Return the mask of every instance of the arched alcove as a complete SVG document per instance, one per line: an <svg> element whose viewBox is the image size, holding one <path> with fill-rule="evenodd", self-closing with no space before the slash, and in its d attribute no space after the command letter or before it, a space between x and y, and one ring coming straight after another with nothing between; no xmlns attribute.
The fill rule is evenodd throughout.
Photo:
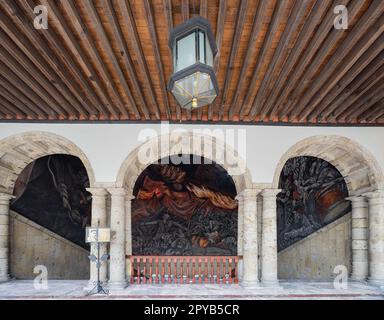
<svg viewBox="0 0 384 320"><path fill-rule="evenodd" d="M276 169L273 182L273 187L283 189L283 194L279 194L278 203L285 199L298 209L300 201L305 203L301 209L304 216L297 214L299 218L310 217L312 210L318 219L313 221L304 223L294 230L288 230L286 234L288 238L296 235L295 239L285 247L280 244L280 251L278 257L279 277L285 279L295 279L328 280L333 278L333 271L336 265L344 265L350 272L351 268L351 208L345 197L358 195L383 188L383 175L379 165L371 154L357 143L345 137L331 135L329 136L316 136L304 139L293 146L283 155ZM286 183L294 185L293 189L287 192L288 186L284 185L284 171L295 171L297 181L290 181ZM308 232L304 232L306 227L311 228ZM301 165L305 167L301 171ZM331 175L328 180L327 174ZM293 164L297 168L292 168ZM304 185L308 182L308 186Z"/></svg>
<svg viewBox="0 0 384 320"><path fill-rule="evenodd" d="M49 279L86 279L89 275L88 247L84 242L85 234L84 230L91 213L90 208L91 197L84 189L94 185L94 173L86 156L74 143L60 136L45 132L28 132L8 137L0 141L0 192L13 195L9 223L9 269L12 277L25 279L34 277L34 267L42 265L47 268Z"/></svg>
<svg viewBox="0 0 384 320"><path fill-rule="evenodd" d="M238 209L236 199L236 189L232 177L220 166L210 160L192 155L184 155L173 160L173 157L164 158L150 165L138 177L133 192L134 198L131 211L132 221L132 255L162 256L237 256Z"/></svg>

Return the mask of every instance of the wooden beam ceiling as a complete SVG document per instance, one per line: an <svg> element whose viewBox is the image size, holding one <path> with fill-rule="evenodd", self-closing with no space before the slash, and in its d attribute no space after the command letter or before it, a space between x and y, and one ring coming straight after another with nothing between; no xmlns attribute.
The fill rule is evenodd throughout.
<svg viewBox="0 0 384 320"><path fill-rule="evenodd" d="M376 0L143 0L1 0L0 5L0 120L9 121L89 121L178 121L254 123L331 124L354 125L359 124L384 125L384 1ZM211 105L192 111L181 109L167 88L172 71L172 58L168 43L171 28L196 15L209 19L215 36L218 50L214 65L221 93ZM35 29L32 22L36 16L32 9L39 4L48 6L48 29ZM348 9L348 30L334 29L335 5L345 5Z"/></svg>

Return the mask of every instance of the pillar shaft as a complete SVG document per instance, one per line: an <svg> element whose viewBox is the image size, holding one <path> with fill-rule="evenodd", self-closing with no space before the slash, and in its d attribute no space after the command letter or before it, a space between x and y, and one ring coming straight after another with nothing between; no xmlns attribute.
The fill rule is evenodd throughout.
<svg viewBox="0 0 384 320"><path fill-rule="evenodd" d="M125 211L125 204L126 192L124 188L115 188L107 190L111 193L111 234L112 234L110 246L110 270L109 287L115 289L123 289L127 286L126 275L125 243L126 222Z"/></svg>
<svg viewBox="0 0 384 320"><path fill-rule="evenodd" d="M380 191L371 192L364 195L368 197L369 207L369 224L368 222L369 230L369 281L374 284L384 285L384 190L378 190Z"/></svg>
<svg viewBox="0 0 384 320"><path fill-rule="evenodd" d="M92 194L92 215L91 224L93 228L98 226L103 227L107 227L107 214L106 201L108 193L104 188L90 188L86 189ZM90 262L90 281L89 286L95 286L97 279L97 270L95 262ZM100 279L103 283L107 283L107 263L103 262L100 269ZM100 257L105 254L107 254L107 244L100 244ZM91 244L91 254L97 255L97 250L96 246Z"/></svg>
<svg viewBox="0 0 384 320"><path fill-rule="evenodd" d="M361 281L366 280L368 276L368 204L367 199L363 196L348 197L347 199L351 201L352 207L352 214L351 233L352 237L351 241L352 253L352 264L351 279Z"/></svg>
<svg viewBox="0 0 384 320"><path fill-rule="evenodd" d="M257 225L257 196L260 190L252 189L246 189L238 196L239 204L239 210L242 210L244 219L243 232L243 261L242 284L245 286L256 286L259 284L258 273L258 248Z"/></svg>
<svg viewBox="0 0 384 320"><path fill-rule="evenodd" d="M261 280L264 285L277 285L278 281L277 274L278 269L277 262L277 213L276 196L282 190L278 189L265 189L262 193L263 200L262 221L262 233L261 240L262 238L261 255Z"/></svg>
<svg viewBox="0 0 384 320"><path fill-rule="evenodd" d="M9 280L9 214L10 200L14 197L8 194L0 193L0 282Z"/></svg>

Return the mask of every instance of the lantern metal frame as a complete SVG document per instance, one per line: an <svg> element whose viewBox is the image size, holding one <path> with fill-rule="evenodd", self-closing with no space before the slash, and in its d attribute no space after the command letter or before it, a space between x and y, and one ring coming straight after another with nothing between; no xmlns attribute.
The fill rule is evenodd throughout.
<svg viewBox="0 0 384 320"><path fill-rule="evenodd" d="M176 81L184 78L197 72L208 74L211 80L216 93L216 97L212 102L216 99L219 94L219 89L217 79L213 67L207 64L200 62L200 40L198 40L198 30L205 34L204 40L208 40L212 54L212 65L218 50L209 21L201 16L195 16L184 23L177 26L171 31L169 38L169 44L172 54L174 54L174 47L178 40L186 37L192 33L196 33L195 42L196 43L195 50L196 50L195 57L195 63L172 74L167 88L171 93ZM173 55L173 68L175 68L175 58ZM206 46L205 48L205 62L207 61ZM207 45L207 41L205 41L205 46ZM181 107L188 108L183 106Z"/></svg>

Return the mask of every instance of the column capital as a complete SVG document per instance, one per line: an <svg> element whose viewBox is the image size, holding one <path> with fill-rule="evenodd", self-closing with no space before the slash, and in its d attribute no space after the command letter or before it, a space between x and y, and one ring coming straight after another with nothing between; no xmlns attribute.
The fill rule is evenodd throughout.
<svg viewBox="0 0 384 320"><path fill-rule="evenodd" d="M281 189L263 189L261 192L261 193L264 199L265 198L270 198L268 197L274 198L283 190Z"/></svg>
<svg viewBox="0 0 384 320"><path fill-rule="evenodd" d="M367 197L369 199L378 199L380 198L384 200L384 190L377 190L373 191L362 194L362 196Z"/></svg>
<svg viewBox="0 0 384 320"><path fill-rule="evenodd" d="M92 187L94 188L87 188L85 189L93 195L91 196L95 196L104 197L108 195L108 194L107 190L104 188L98 187L100 188L96 187Z"/></svg>
<svg viewBox="0 0 384 320"><path fill-rule="evenodd" d="M357 208L358 207L362 207L364 208L368 206L368 204L367 197L363 195L358 195L360 196L353 196L345 198L345 199L350 201L351 202L353 207Z"/></svg>
<svg viewBox="0 0 384 320"><path fill-rule="evenodd" d="M107 188L108 192L112 195L110 196L118 197L122 197L127 196L127 190L125 188L119 187L113 187L111 188Z"/></svg>
<svg viewBox="0 0 384 320"><path fill-rule="evenodd" d="M14 198L16 197L10 194L6 193L4 193L0 192L0 204L9 204L9 201Z"/></svg>
<svg viewBox="0 0 384 320"><path fill-rule="evenodd" d="M256 197L260 194L261 190L259 189L245 189L239 193L236 197L237 200L250 200L255 199L256 201Z"/></svg>

